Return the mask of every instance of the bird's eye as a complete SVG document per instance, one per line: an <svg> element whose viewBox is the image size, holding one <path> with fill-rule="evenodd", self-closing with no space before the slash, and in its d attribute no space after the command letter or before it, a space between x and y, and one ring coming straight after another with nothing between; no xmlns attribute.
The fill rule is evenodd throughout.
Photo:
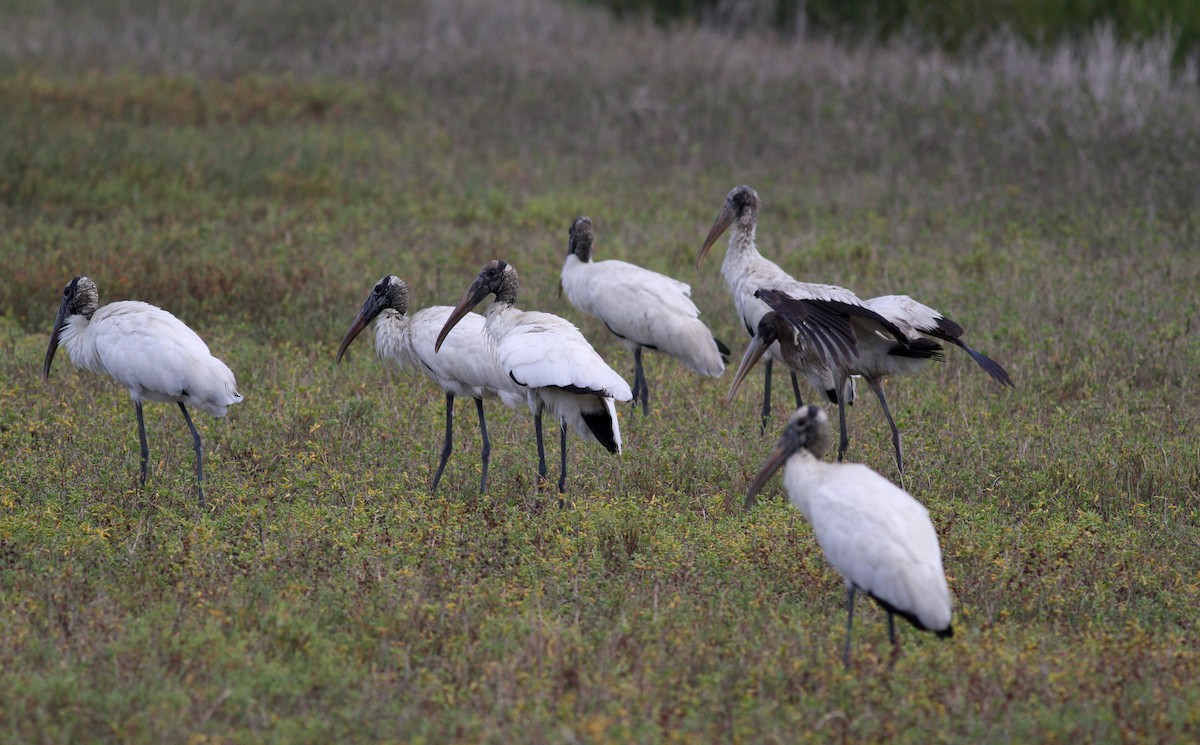
<svg viewBox="0 0 1200 745"><path fill-rule="evenodd" d="M377 296L383 294L385 288L383 283L379 283L374 287L373 293Z"/></svg>

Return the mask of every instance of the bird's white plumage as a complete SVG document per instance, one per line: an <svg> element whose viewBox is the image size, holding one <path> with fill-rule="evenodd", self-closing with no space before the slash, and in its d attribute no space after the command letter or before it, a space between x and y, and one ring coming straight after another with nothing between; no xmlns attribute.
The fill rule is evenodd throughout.
<svg viewBox="0 0 1200 745"><path fill-rule="evenodd" d="M690 297L691 286L672 278L626 262L614 260L584 262L572 254L567 257L561 272L562 287L571 303L581 311L600 319L632 353L639 347L650 347L681 361L695 373L718 378L725 369L719 348L709 329L699 317L701 313Z"/></svg>
<svg viewBox="0 0 1200 745"><path fill-rule="evenodd" d="M205 342L191 329L169 312L150 304L138 301L117 301L99 308L90 317L72 315L65 320L59 340L76 366L111 377L128 390L135 403L144 401L181 402L218 417L225 416L228 406L241 401L234 375L221 360L213 356Z"/></svg>
<svg viewBox="0 0 1200 745"><path fill-rule="evenodd" d="M940 322L945 320L941 313L907 295L887 295L866 299L866 305L898 326L911 341L938 328Z"/></svg>
<svg viewBox="0 0 1200 745"><path fill-rule="evenodd" d="M951 598L944 574L937 536L927 510L906 492L864 465L827 463L800 449L787 460L784 484L790 500L812 524L816 538L830 564L852 585L915 617L929 630L947 629L951 622Z"/></svg>
<svg viewBox="0 0 1200 745"><path fill-rule="evenodd" d="M582 418L582 413L609 412L618 448L621 442L615 409L610 399L629 401L633 397L628 383L604 361L573 324L562 318L548 313L519 310L506 303L494 302L485 313L485 326L499 364L518 383L531 389L550 411L582 436L590 437L590 431Z"/></svg>
<svg viewBox="0 0 1200 745"><path fill-rule="evenodd" d="M439 351L434 348L438 334L453 310L451 306L432 306L408 315L388 307L380 312L375 322L376 355L404 369L419 371L430 378L444 391L455 395L482 399L498 397L505 406L513 409L531 405L526 391L516 384L498 363L486 336L484 318L476 313L467 313L446 337Z"/></svg>

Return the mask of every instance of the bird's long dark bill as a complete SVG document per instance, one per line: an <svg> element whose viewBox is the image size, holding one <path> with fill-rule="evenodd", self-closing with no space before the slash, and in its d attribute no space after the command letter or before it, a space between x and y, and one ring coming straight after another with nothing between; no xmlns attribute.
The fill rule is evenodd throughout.
<svg viewBox="0 0 1200 745"><path fill-rule="evenodd" d="M732 223L734 219L734 212L727 204L718 216L705 240L697 258L696 267L699 268L704 258L715 242L728 228Z"/></svg>
<svg viewBox="0 0 1200 745"><path fill-rule="evenodd" d="M357 315L342 341L337 352L336 362L339 363L348 347L352 342L368 324L370 319L367 316L366 307Z"/></svg>
<svg viewBox="0 0 1200 745"><path fill-rule="evenodd" d="M69 304L69 300L64 298L57 313L54 325L45 357L43 366L42 379L44 380L48 379L52 361L58 347L61 331L64 325L68 312Z"/></svg>
<svg viewBox="0 0 1200 745"><path fill-rule="evenodd" d="M786 462L792 451L781 441L770 454L762 467L749 486L743 506L745 510L749 510L755 505L755 497L771 476Z"/></svg>
<svg viewBox="0 0 1200 745"><path fill-rule="evenodd" d="M734 377L726 397L726 403L730 403L744 380L774 341L774 339L766 340L756 334L753 338L743 357Z"/></svg>
<svg viewBox="0 0 1200 745"><path fill-rule="evenodd" d="M444 340L456 324L480 302L490 291L477 278L468 289L456 307L452 311L440 332L435 343L435 352L439 351Z"/></svg>

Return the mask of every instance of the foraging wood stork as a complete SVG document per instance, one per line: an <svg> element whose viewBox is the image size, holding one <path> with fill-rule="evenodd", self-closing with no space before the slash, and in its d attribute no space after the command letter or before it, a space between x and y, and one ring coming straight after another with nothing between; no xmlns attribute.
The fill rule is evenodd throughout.
<svg viewBox="0 0 1200 745"><path fill-rule="evenodd" d="M87 276L77 276L66 285L45 356L42 377L47 380L57 347L65 346L74 365L110 377L127 389L135 407L139 433L141 458L140 485L144 487L148 469L149 452L143 416L143 401L176 402L193 437L198 498L204 508L202 441L187 409L186 403L219 418L225 416L228 406L241 402L234 375L221 360L213 356L204 341L192 330L168 311L140 301L117 301L100 308L97 285Z"/></svg>
<svg viewBox="0 0 1200 745"><path fill-rule="evenodd" d="M798 406L802 405L795 370L799 371L832 402L838 402L841 388L832 384L833 370L844 366L858 351L858 338L883 333L902 345L907 341L900 329L871 309L850 290L832 285L799 282L758 252L755 243L758 203L758 195L751 187L743 185L731 190L698 255L697 269L717 239L732 226L728 247L721 271L744 326L751 337L755 336L761 318L772 309L755 295L760 288L781 291L800 301L803 319L792 319L795 329L799 368L793 366L792 380ZM770 412L770 380L772 359L784 361L778 346L772 343L764 374L763 429Z"/></svg>
<svg viewBox="0 0 1200 745"><path fill-rule="evenodd" d="M336 359L339 363L349 345L370 322L376 319L375 338L377 356L404 369L419 370L432 379L445 393L446 410L445 433L438 467L432 480L431 493L435 493L453 448L453 409L455 396L469 396L475 400L482 442L480 493L486 492L490 453L490 445L484 411L484 398L499 398L505 406L518 409L528 404L528 395L508 377L488 350L483 316L467 313L448 337L441 353L435 353L434 345L438 334L453 310L450 306L433 306L408 315L409 293L406 283L397 275L382 277L371 291L339 346Z"/></svg>
<svg viewBox="0 0 1200 745"><path fill-rule="evenodd" d="M729 351L699 318L700 312L690 297L691 286L672 278L623 261L611 260L597 262L592 260L594 233L591 218L582 216L575 219L569 230L568 253L561 272L561 285L571 303L581 311L600 319L634 356L635 378L632 393L635 405L640 395L644 415L648 414L648 385L642 363L642 349L659 351L680 361L698 375L716 378L723 374Z"/></svg>
<svg viewBox="0 0 1200 745"><path fill-rule="evenodd" d="M546 478L546 469L542 431L542 413L546 408L558 419L560 432L561 471L558 486L559 495L565 492L567 469L567 425L571 426L581 437L593 437L611 453L621 454L621 439L614 401L630 401L633 395L626 381L606 364L575 326L561 317L546 313L520 310L514 307L519 287L517 271L503 260L494 260L484 267L445 322L435 343L435 351L441 348L451 330L488 294L494 294L494 300L485 313L485 329L501 368L516 383L529 391L535 403L533 408L539 460L539 477Z"/></svg>
<svg viewBox="0 0 1200 745"><path fill-rule="evenodd" d="M904 333L906 341L903 345L882 334L860 335L858 351L845 366L831 371L824 384L833 386L844 393L838 398L840 434L837 460L841 461L849 444L844 405L851 396L847 388L849 375L861 375L876 395L890 427L898 471L903 472L903 457L900 433L890 412L881 382L884 377L895 374L909 374L921 371L929 359L942 360L942 347L935 340L947 342L966 350L979 365L1001 385L1013 386L1011 378L998 363L962 342L963 327L933 309L907 296L889 295L865 300L866 305L891 322ZM782 292L763 290L757 294L778 315L764 328L761 324L755 340L748 349L742 363L747 372L762 352L755 349L767 339L779 337L780 347L789 345L785 328L788 324L803 323L807 311L802 303ZM799 350L787 349L783 353L788 365L793 366ZM730 390L731 398L740 380L735 374L735 383Z"/></svg>
<svg viewBox="0 0 1200 745"><path fill-rule="evenodd" d="M744 506L750 509L758 492L777 469L786 463L784 486L791 502L809 521L827 560L844 578L847 589L847 636L843 652L843 662L848 668L855 592L867 592L888 614L889 639L896 648L894 616L899 615L920 630L933 631L940 639L953 636L951 599L943 568L937 535L926 508L905 491L862 464L828 463L821 460L831 444L827 416L820 407L812 405L796 410L779 441L748 488Z"/></svg>

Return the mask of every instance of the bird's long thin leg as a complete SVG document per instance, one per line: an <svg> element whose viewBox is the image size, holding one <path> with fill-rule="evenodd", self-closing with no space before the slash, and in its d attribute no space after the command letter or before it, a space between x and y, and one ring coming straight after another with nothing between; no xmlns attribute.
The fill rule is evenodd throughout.
<svg viewBox="0 0 1200 745"><path fill-rule="evenodd" d="M538 455L538 484L544 482L547 474L547 468L545 458L542 423L542 414L543 408L540 403L534 418L536 440Z"/></svg>
<svg viewBox="0 0 1200 745"><path fill-rule="evenodd" d="M889 611L888 614L888 631L890 643L894 646L897 644L896 640L894 622L894 614Z"/></svg>
<svg viewBox="0 0 1200 745"><path fill-rule="evenodd" d="M141 402L135 402L135 407L138 425L140 444L141 463L140 472L140 487L144 488L148 470L148 463L149 451L144 422L143 407Z"/></svg>
<svg viewBox="0 0 1200 745"><path fill-rule="evenodd" d="M559 506L561 510L564 505L564 500L565 486L567 475L567 428L565 422L560 422L560 445L561 459L560 466L561 470L558 484L559 500Z"/></svg>
<svg viewBox="0 0 1200 745"><path fill-rule="evenodd" d="M901 438L899 431L890 412L882 386L880 382L874 378L868 376L867 381L879 400L882 408L891 430L898 471L903 474L903 460Z"/></svg>
<svg viewBox="0 0 1200 745"><path fill-rule="evenodd" d="M843 658L844 666L849 670L850 662L851 636L854 606L854 602L856 589L853 584L848 587L847 610L848 614L847 625L847 634L843 654Z"/></svg>
<svg viewBox="0 0 1200 745"><path fill-rule="evenodd" d="M648 416L648 382L645 376L642 360L642 347L638 346L634 352L635 364L635 385L639 385L638 390L640 393L643 411L643 416ZM634 393L634 400L635 404L638 397L638 393Z"/></svg>
<svg viewBox="0 0 1200 745"><path fill-rule="evenodd" d="M849 445L849 438L846 420L846 399L844 395L844 385L842 391L843 395L838 395L838 402L840 435L837 459L840 463L843 459L843 456Z"/></svg>
<svg viewBox="0 0 1200 745"><path fill-rule="evenodd" d="M183 402L178 402L178 404L192 435L196 461L197 491L201 509L205 508L205 502L202 484L203 480L203 462L201 437L192 420Z"/></svg>
<svg viewBox="0 0 1200 745"><path fill-rule="evenodd" d="M796 402L796 408L799 409L804 405L801 394L797 374L792 370L790 373L791 382Z"/></svg>
<svg viewBox="0 0 1200 745"><path fill-rule="evenodd" d="M771 377L772 373L773 359L768 356L764 366L764 384L763 403L761 413L761 427L760 434L765 434L767 425L771 411Z"/></svg>
<svg viewBox="0 0 1200 745"><path fill-rule="evenodd" d="M640 349L635 351L635 373L634 382L632 390L632 400L631 404L635 407L640 395L642 379L641 380Z"/></svg>
<svg viewBox="0 0 1200 745"><path fill-rule="evenodd" d="M485 418L483 400L480 398L475 398L475 402L477 410L482 440L482 450L481 454L482 462L482 472L480 490L481 494L486 493L488 469L490 457L490 441L488 436Z"/></svg>
<svg viewBox="0 0 1200 745"><path fill-rule="evenodd" d="M446 425L443 445L440 455L440 461L432 482L431 489L431 494L436 493L437 488L448 460L452 452L453 445L452 438L453 410L454 394L450 392L446 392Z"/></svg>

